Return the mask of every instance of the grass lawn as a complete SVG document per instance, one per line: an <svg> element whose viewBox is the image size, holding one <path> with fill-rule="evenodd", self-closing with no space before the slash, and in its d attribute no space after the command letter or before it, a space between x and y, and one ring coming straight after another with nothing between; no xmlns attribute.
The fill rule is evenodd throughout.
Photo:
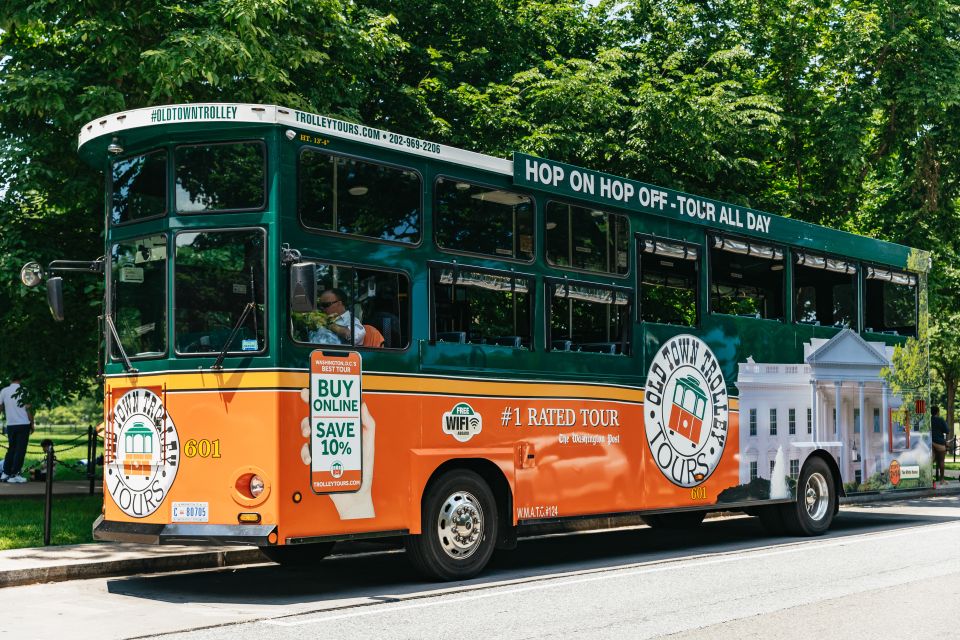
<svg viewBox="0 0 960 640"><path fill-rule="evenodd" d="M56 496L52 505L51 518L51 544L58 545L78 544L92 542L92 523L101 512L102 500L101 496ZM28 547L38 547L43 545L43 525L44 503L43 499L2 499L0 503L0 550Z"/></svg>
<svg viewBox="0 0 960 640"><path fill-rule="evenodd" d="M957 462L952 462L952 456L948 457L945 463L945 468L951 470L956 470L960 471L960 456Z"/></svg>
<svg viewBox="0 0 960 640"><path fill-rule="evenodd" d="M40 445L42 439L49 438L53 441L55 453L58 462L55 473L55 480L86 480L86 470L79 463L87 458L87 432L86 427L73 428L68 426L42 426L37 428L30 437L24 464L25 476L26 470L43 463L44 455ZM0 456L5 455L8 443L6 437L2 436L0 440ZM103 455L102 441L98 445L98 455ZM97 478L102 478L102 467L97 467Z"/></svg>

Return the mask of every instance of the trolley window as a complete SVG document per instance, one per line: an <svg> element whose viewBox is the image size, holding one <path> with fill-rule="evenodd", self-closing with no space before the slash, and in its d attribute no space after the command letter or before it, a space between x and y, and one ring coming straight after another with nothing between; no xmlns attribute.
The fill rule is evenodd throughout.
<svg viewBox="0 0 960 640"><path fill-rule="evenodd" d="M436 229L436 242L439 248L478 254L528 261L533 260L533 203L531 198L521 194L447 178L440 178L436 181L434 214Z"/></svg>
<svg viewBox="0 0 960 640"><path fill-rule="evenodd" d="M366 268L322 263L317 263L317 287L319 302L317 311L306 313L292 313L291 318L292 337L297 341L310 344L367 346L376 348L397 349L407 348L410 340L409 313L409 280L405 274Z"/></svg>
<svg viewBox="0 0 960 640"><path fill-rule="evenodd" d="M111 309L118 336L125 352L130 358L160 356L166 354L167 346L167 259L166 236L161 234L129 241L124 241L113 245L111 249ZM116 358L122 357L114 343L111 355Z"/></svg>
<svg viewBox="0 0 960 640"><path fill-rule="evenodd" d="M782 249L752 241L714 235L711 239L710 260L710 296L711 312L716 313L768 319L782 319L784 303L784 259Z"/></svg>
<svg viewBox="0 0 960 640"><path fill-rule="evenodd" d="M265 145L257 140L236 143L193 145L177 147L175 151L175 170L176 208L179 213L204 213L258 210L265 206L266 173L265 162Z"/></svg>
<svg viewBox="0 0 960 640"><path fill-rule="evenodd" d="M881 268L868 266L865 270L865 288L864 313L865 331L880 332L901 335L916 335L917 319L917 277L912 274Z"/></svg>
<svg viewBox="0 0 960 640"><path fill-rule="evenodd" d="M795 251L793 273L794 301L794 314L797 322L816 325L840 327L852 325L856 317L856 297L855 278L857 271L856 264L839 259L802 251Z"/></svg>
<svg viewBox="0 0 960 640"><path fill-rule="evenodd" d="M551 201L546 205L546 253L548 261L555 266L590 271L624 275L628 272L628 256L629 226L627 217L593 209Z"/></svg>
<svg viewBox="0 0 960 640"><path fill-rule="evenodd" d="M640 321L689 326L695 326L697 322L698 276L699 250L696 246L653 238L641 238L638 244L640 307Z"/></svg>
<svg viewBox="0 0 960 640"><path fill-rule="evenodd" d="M531 348L532 307L532 280L511 274L489 272L449 267L439 267L432 270L434 314L433 339L446 342L498 345L520 348Z"/></svg>
<svg viewBox="0 0 960 640"><path fill-rule="evenodd" d="M176 235L174 273L175 342L178 353L220 353L248 305L252 305L229 347L228 352L262 352L265 348L265 268L264 264L265 238L263 231L255 229L182 232Z"/></svg>
<svg viewBox="0 0 960 640"><path fill-rule="evenodd" d="M299 191L298 210L302 224L311 229L361 236L381 240L417 244L420 240L422 182L420 176L412 170L305 149L299 156Z"/></svg>
<svg viewBox="0 0 960 640"><path fill-rule="evenodd" d="M167 208L167 151L160 150L155 152L116 161L111 166L111 198L110 221L113 225L165 215Z"/></svg>
<svg viewBox="0 0 960 640"><path fill-rule="evenodd" d="M548 284L550 311L550 332L548 344L554 351L576 351L627 355L631 352L630 331L630 314L631 298L628 292L584 283L573 283L564 281Z"/></svg>

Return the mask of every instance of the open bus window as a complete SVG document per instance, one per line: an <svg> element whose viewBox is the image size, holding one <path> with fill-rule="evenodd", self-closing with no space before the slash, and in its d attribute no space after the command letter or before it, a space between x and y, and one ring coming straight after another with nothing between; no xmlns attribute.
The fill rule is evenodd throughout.
<svg viewBox="0 0 960 640"><path fill-rule="evenodd" d="M796 250L794 257L793 284L794 282L795 320L800 323L838 327L849 326L854 323L856 316L856 303L855 276L857 269L855 264L843 260Z"/></svg>
<svg viewBox="0 0 960 640"><path fill-rule="evenodd" d="M917 280L916 275L879 268L867 267L865 273L864 330L870 332L887 333L901 335L916 335L917 319Z"/></svg>
<svg viewBox="0 0 960 640"><path fill-rule="evenodd" d="M405 349L410 343L409 315L409 281L406 275L394 272L324 263L317 263L317 296L342 300L343 308L338 305L329 306L326 311L322 307L311 313L291 313L291 328L294 341L310 344L340 346L367 346L391 349ZM342 336L336 333L333 323L349 329L350 333ZM362 335L356 329L357 325L363 329Z"/></svg>
<svg viewBox="0 0 960 640"><path fill-rule="evenodd" d="M253 306L228 348L228 352L262 352L265 348L265 304L264 231L257 229L181 232L176 237L174 272L175 344L178 353L220 353L248 304Z"/></svg>
<svg viewBox="0 0 960 640"><path fill-rule="evenodd" d="M710 252L710 298L711 312L716 313L768 319L783 319L784 297L784 262L782 249L753 241L720 236L713 236Z"/></svg>
<svg viewBox="0 0 960 640"><path fill-rule="evenodd" d="M573 351L628 355L631 351L630 330L630 295L626 291L580 283L564 282L549 284L550 316L550 332L548 344L553 351Z"/></svg>
<svg viewBox="0 0 960 640"><path fill-rule="evenodd" d="M110 222L115 225L165 215L167 208L166 188L167 182L167 151L160 150L147 154L120 160L113 163L111 169L111 197Z"/></svg>
<svg viewBox="0 0 960 640"><path fill-rule="evenodd" d="M546 256L549 263L555 266L614 274L625 275L629 268L628 257L629 225L626 217L593 209L550 201L546 207Z"/></svg>
<svg viewBox="0 0 960 640"><path fill-rule="evenodd" d="M447 178L440 178L436 181L434 215L436 230L436 243L440 248L477 254L528 261L533 259L533 203L530 197L516 193Z"/></svg>
<svg viewBox="0 0 960 640"><path fill-rule="evenodd" d="M128 357L133 358L165 355L166 351L167 326L166 317L166 299L167 259L166 236L162 234L118 243L111 248L111 311L121 344ZM112 353L113 358L121 358L115 344Z"/></svg>
<svg viewBox="0 0 960 640"><path fill-rule="evenodd" d="M416 244L420 241L422 179L415 171L305 149L299 156L299 191L298 210L301 221L308 228L367 237L376 239Z"/></svg>
<svg viewBox="0 0 960 640"><path fill-rule="evenodd" d="M236 143L181 146L175 149L176 210L181 213L192 213L255 210L262 209L265 205L266 174L265 163L265 147L262 142L249 141Z"/></svg>
<svg viewBox="0 0 960 640"><path fill-rule="evenodd" d="M528 278L505 274L447 267L432 270L434 310L433 338L438 341L477 344L499 345L520 348L531 348L532 308L531 282Z"/></svg>
<svg viewBox="0 0 960 640"><path fill-rule="evenodd" d="M649 238L639 240L638 253L640 280L640 321L689 326L695 326L697 322L698 269L699 249L692 245Z"/></svg>

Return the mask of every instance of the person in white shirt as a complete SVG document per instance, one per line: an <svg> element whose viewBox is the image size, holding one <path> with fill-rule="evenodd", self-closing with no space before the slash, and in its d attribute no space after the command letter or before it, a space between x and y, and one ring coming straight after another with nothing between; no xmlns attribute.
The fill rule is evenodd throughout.
<svg viewBox="0 0 960 640"><path fill-rule="evenodd" d="M34 430L34 420L30 405L23 403L21 393L20 376L16 376L8 386L0 390L0 411L5 414L7 425L8 449L3 462L3 468L0 474L0 482L23 483L28 481L20 475L21 473L29 438Z"/></svg>
<svg viewBox="0 0 960 640"><path fill-rule="evenodd" d="M315 343L336 344L351 344L351 324L353 332L353 345L362 345L366 333L364 327L351 311L347 310L345 304L346 294L340 288L332 288L323 292L319 299L319 307L331 320L326 327L319 328L310 334L310 341Z"/></svg>

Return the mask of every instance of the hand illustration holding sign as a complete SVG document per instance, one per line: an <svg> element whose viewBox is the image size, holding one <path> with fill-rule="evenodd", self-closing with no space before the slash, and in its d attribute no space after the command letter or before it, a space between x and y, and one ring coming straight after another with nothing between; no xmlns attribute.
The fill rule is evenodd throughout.
<svg viewBox="0 0 960 640"><path fill-rule="evenodd" d="M361 403L361 427L362 471L360 488L356 492L346 493L334 493L329 495L337 510L341 520L368 518L376 517L371 494L373 478L374 462L374 449L376 424L365 403ZM309 440L301 447L301 458L304 464L309 467L312 461L310 449L311 420L309 414L301 422L301 435ZM310 399L310 389L302 389L300 394L301 398L309 407Z"/></svg>

